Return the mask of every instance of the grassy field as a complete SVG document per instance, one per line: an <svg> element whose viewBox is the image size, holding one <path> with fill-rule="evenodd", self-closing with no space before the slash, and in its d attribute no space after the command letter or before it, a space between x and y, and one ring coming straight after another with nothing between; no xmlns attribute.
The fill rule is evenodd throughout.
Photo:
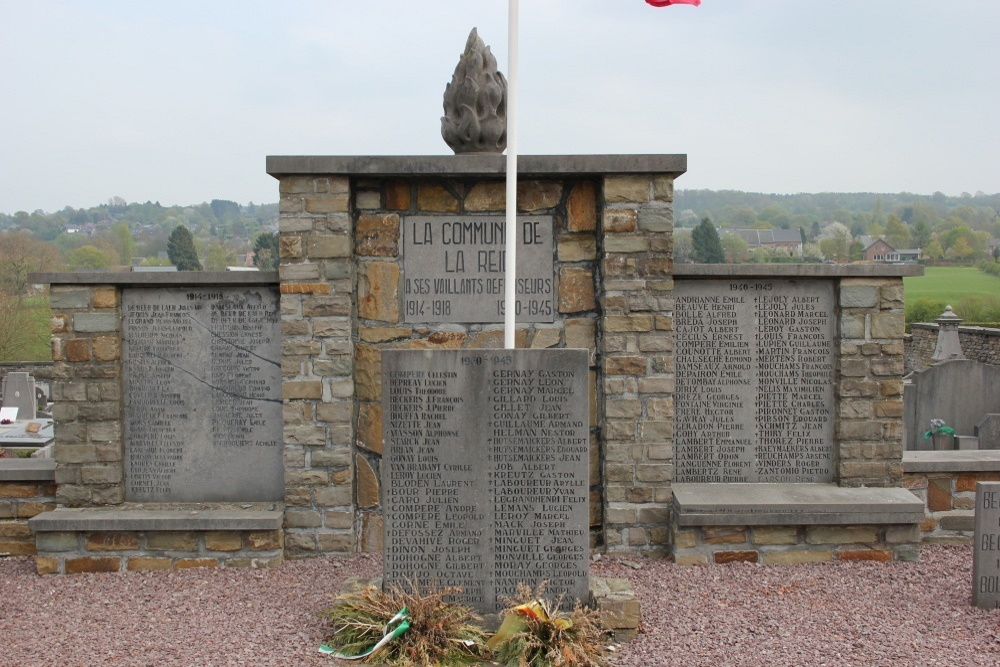
<svg viewBox="0 0 1000 667"><path fill-rule="evenodd" d="M990 275L976 268L954 267L926 267L924 276L904 278L904 284L907 322L923 322L932 321L940 315L946 305L951 305L959 316L968 322L989 323L1000 322L1000 277Z"/></svg>

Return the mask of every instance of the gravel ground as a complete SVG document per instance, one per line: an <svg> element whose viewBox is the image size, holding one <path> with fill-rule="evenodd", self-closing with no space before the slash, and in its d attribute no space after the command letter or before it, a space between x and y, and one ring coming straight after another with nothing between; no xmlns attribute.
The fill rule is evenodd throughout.
<svg viewBox="0 0 1000 667"><path fill-rule="evenodd" d="M642 600L643 630L637 639L611 654L615 665L1000 665L1000 612L978 610L970 606L972 550L968 547L926 547L919 564L846 563L781 567L738 564L680 568L662 560L608 557L593 565L594 575L626 577ZM324 629L315 613L327 605L346 576L376 576L381 568L379 557L363 555L347 559L317 559L289 562L274 570L209 570L37 577L29 559L0 559L0 665L22 667L56 665L329 665L339 662L315 653Z"/></svg>

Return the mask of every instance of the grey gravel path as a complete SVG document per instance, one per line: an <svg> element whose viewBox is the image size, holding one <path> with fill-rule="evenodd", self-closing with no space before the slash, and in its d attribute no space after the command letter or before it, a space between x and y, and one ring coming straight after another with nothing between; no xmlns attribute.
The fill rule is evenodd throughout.
<svg viewBox="0 0 1000 667"><path fill-rule="evenodd" d="M628 577L642 600L643 630L638 639L618 649L611 660L618 665L1000 665L1000 611L981 611L970 606L972 550L968 547L926 547L921 564L846 563L781 567L740 564L682 568L658 559L608 557L593 565L595 575ZM29 559L0 559L0 666L153 665L330 665L336 662L315 653L324 629L316 616L347 576L374 576L382 567L376 556L357 556L350 559L317 559L289 562L275 570L211 570L37 577Z"/></svg>

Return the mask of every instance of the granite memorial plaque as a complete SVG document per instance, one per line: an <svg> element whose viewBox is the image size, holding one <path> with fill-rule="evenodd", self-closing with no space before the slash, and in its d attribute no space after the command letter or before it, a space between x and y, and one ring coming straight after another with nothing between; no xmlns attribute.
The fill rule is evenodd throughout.
<svg viewBox="0 0 1000 667"><path fill-rule="evenodd" d="M37 411L37 401L34 378L28 372L10 372L4 377L0 388L1 404L5 407L18 408L18 417L22 420L35 419Z"/></svg>
<svg viewBox="0 0 1000 667"><path fill-rule="evenodd" d="M135 502L278 501L284 497L278 295L274 288L254 287L171 288L165 289L134 288L122 291L122 322L126 501Z"/></svg>
<svg viewBox="0 0 1000 667"><path fill-rule="evenodd" d="M546 580L548 594L586 600L589 589L589 431L588 352L584 350L452 350L444 351L384 351L382 359L384 453L381 468L384 523L384 581L405 584L412 577L420 586L463 586L459 600L489 614L503 607L501 597L514 595L517 583L536 585Z"/></svg>
<svg viewBox="0 0 1000 667"><path fill-rule="evenodd" d="M787 483L832 481L834 469L835 341L834 289L831 281L761 280L678 280L675 290L676 369L675 474L676 482L758 482Z"/></svg>
<svg viewBox="0 0 1000 667"><path fill-rule="evenodd" d="M976 489L974 529L973 601L974 606L985 609L1000 609L1000 482L977 482Z"/></svg>
<svg viewBox="0 0 1000 667"><path fill-rule="evenodd" d="M472 216L406 216L403 223L404 322L430 323L435 322L474 323L503 322L505 301L505 217L496 215ZM516 314L518 322L554 322L555 304L552 216L517 216L517 244Z"/></svg>

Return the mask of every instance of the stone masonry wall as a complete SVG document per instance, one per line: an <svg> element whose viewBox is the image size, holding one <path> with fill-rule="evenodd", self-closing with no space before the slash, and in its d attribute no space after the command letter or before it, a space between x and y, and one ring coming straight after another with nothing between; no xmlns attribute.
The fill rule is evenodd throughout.
<svg viewBox="0 0 1000 667"><path fill-rule="evenodd" d="M382 434L380 370L383 349L500 348L503 344L503 324L404 324L401 225L407 215L501 215L506 208L503 177L396 178L281 175L280 236L286 463L286 553L292 557L310 552L381 550L380 477ZM668 177L564 177L520 180L518 194L519 213L554 216L556 311L554 323L518 325L517 347L540 348L565 347L591 350L591 543L595 547L642 548L665 542L671 456L672 374L671 277L672 179Z"/></svg>
<svg viewBox="0 0 1000 667"><path fill-rule="evenodd" d="M903 474L901 459L903 450L902 429L903 402L902 397L903 345L904 323L902 278L842 278L839 285L840 327L840 347L838 391L839 405L835 434L839 447L839 486L900 486Z"/></svg>
<svg viewBox="0 0 1000 667"><path fill-rule="evenodd" d="M355 311L352 222L349 212L350 191L347 177L312 178L291 176L280 181L279 265L282 343L283 409L285 455L285 549L289 558L320 552L352 552L355 548L352 450L354 438L353 379L354 347L351 322Z"/></svg>
<svg viewBox="0 0 1000 667"><path fill-rule="evenodd" d="M16 556L27 556L36 554L35 541L28 527L28 519L56 508L55 500L56 488L51 480L21 480L13 481L0 481L0 557L5 555Z"/></svg>
<svg viewBox="0 0 1000 667"><path fill-rule="evenodd" d="M69 507L112 505L124 502L121 391L120 293L115 286L89 285L74 286L53 285L49 293L52 312L52 350L53 356L52 383L53 417L55 422L56 502Z"/></svg>
<svg viewBox="0 0 1000 667"><path fill-rule="evenodd" d="M673 465L674 368L673 297L673 179L668 175L605 177L600 235L601 271L600 305L602 310L600 345L602 378L606 508L605 539L608 550L665 550L668 541Z"/></svg>
<svg viewBox="0 0 1000 667"><path fill-rule="evenodd" d="M959 326L959 339L963 353L967 359L1000 367L1000 329ZM911 325L911 333L906 338L905 372L908 373L925 369L931 365L931 358L935 350L938 336L938 324L918 323Z"/></svg>

